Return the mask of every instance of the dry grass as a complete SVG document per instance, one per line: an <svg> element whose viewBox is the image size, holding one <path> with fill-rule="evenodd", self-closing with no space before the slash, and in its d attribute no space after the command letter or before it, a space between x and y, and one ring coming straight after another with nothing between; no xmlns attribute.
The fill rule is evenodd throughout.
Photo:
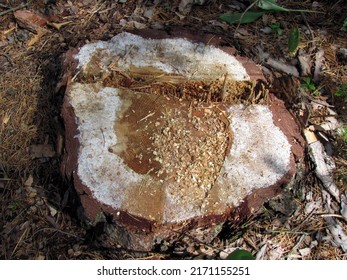
<svg viewBox="0 0 347 280"><path fill-rule="evenodd" d="M42 77L36 73L35 65L19 61L15 62L13 69L0 76L0 120L2 120L0 129L1 147L0 162L4 165L17 169L27 168L30 163L29 147L33 140L38 137L37 125L35 125L35 117L37 110L38 101L37 88L41 83Z"/></svg>

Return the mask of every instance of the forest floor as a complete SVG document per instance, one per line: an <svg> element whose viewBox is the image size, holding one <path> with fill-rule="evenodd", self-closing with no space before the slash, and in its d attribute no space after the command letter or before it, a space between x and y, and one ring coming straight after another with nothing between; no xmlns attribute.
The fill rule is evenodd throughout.
<svg viewBox="0 0 347 280"><path fill-rule="evenodd" d="M267 202L259 211L237 226L227 225L218 237L210 244L203 244L185 235L171 246L162 246L154 252L133 252L120 247L106 249L98 241L99 228L86 228L77 217L78 200L70 183L61 175L60 164L64 148L64 127L61 117L61 108L65 89L57 87L62 74L62 56L69 50L97 40L108 40L122 31L148 28L170 30L185 28L222 36L241 55L252 59L261 66L271 91L286 101L287 107L294 114L300 112L299 108L312 109L311 99L327 105L320 109L319 113L309 114L307 122L301 125L303 130L311 125L319 128L333 109L342 128L330 131L321 130L336 166L333 176L340 192L347 192L347 21L347 7L343 1L276 1L287 8L313 10L317 12L268 12L255 22L241 25L231 25L219 19L220 14L244 12L252 1L205 1L207 5L196 5L186 10L180 1L128 1L86 0L75 1L51 0L34 1L6 0L0 2L0 218L0 259L222 259L235 248L244 248L260 259L347 259L347 255L332 235L326 219L324 187L314 172L315 166L308 155L304 160L306 167L299 185L284 190L283 194ZM14 16L15 9L28 10L43 15L48 20L41 29L36 29L30 20L24 23ZM299 48L295 55L290 55L288 48L289 31L295 26L301 31ZM294 77L264 62L264 53L290 69L297 68L298 76ZM347 234L347 223L344 217L336 213L336 219L344 233ZM312 85L303 96L298 93L302 84ZM340 205L332 199L333 208L338 209Z"/></svg>

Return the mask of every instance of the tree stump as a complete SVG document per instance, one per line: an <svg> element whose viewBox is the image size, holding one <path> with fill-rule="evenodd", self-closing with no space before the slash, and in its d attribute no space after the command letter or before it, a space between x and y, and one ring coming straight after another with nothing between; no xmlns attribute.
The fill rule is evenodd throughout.
<svg viewBox="0 0 347 280"><path fill-rule="evenodd" d="M127 248L137 250L151 250L163 241L173 242L183 231L203 242L209 242L217 235L227 220L237 221L258 210L264 201L278 194L282 186L291 183L296 173L296 165L303 156L303 141L296 123L282 101L269 94L263 85L261 70L251 61L234 55L234 49L220 46L223 39L208 35L196 35L182 31L170 35L156 31L142 31L140 35L123 32L106 42L91 43L66 54L64 80L67 86L62 113L66 129L66 152L62 166L66 175L71 177L82 204L86 220L93 224L102 221L106 224L106 237L108 244L119 244Z"/></svg>

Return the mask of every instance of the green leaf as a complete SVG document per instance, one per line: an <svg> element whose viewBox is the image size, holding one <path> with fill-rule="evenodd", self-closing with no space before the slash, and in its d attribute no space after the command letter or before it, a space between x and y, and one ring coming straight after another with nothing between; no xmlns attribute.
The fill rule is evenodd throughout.
<svg viewBox="0 0 347 280"><path fill-rule="evenodd" d="M249 252L245 250L240 249L236 249L236 250L232 252L232 253L227 256L226 260L255 260L255 257Z"/></svg>
<svg viewBox="0 0 347 280"><path fill-rule="evenodd" d="M288 49L291 54L294 54L296 51L299 45L300 37L300 30L296 27L291 29L288 42Z"/></svg>
<svg viewBox="0 0 347 280"><path fill-rule="evenodd" d="M346 84L342 84L340 87L340 88L336 93L335 91L335 96L347 98L347 86Z"/></svg>
<svg viewBox="0 0 347 280"><path fill-rule="evenodd" d="M262 16L265 12L256 12L248 11L250 12L242 13L228 14L224 14L220 16L220 19L229 23L230 24L240 23L241 24L249 23L253 22Z"/></svg>
<svg viewBox="0 0 347 280"><path fill-rule="evenodd" d="M280 27L280 24L277 22L271 25L271 29L278 35L280 36L283 35L283 31Z"/></svg>

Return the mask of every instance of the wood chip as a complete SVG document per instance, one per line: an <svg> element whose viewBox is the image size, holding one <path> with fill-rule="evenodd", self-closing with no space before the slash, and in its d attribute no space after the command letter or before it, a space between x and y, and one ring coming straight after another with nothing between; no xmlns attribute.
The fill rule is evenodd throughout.
<svg viewBox="0 0 347 280"><path fill-rule="evenodd" d="M47 22L47 18L42 15L41 15L36 12L28 10L19 10L15 12L14 11L14 16L17 22L21 27L30 31L38 34L41 29L45 26Z"/></svg>

